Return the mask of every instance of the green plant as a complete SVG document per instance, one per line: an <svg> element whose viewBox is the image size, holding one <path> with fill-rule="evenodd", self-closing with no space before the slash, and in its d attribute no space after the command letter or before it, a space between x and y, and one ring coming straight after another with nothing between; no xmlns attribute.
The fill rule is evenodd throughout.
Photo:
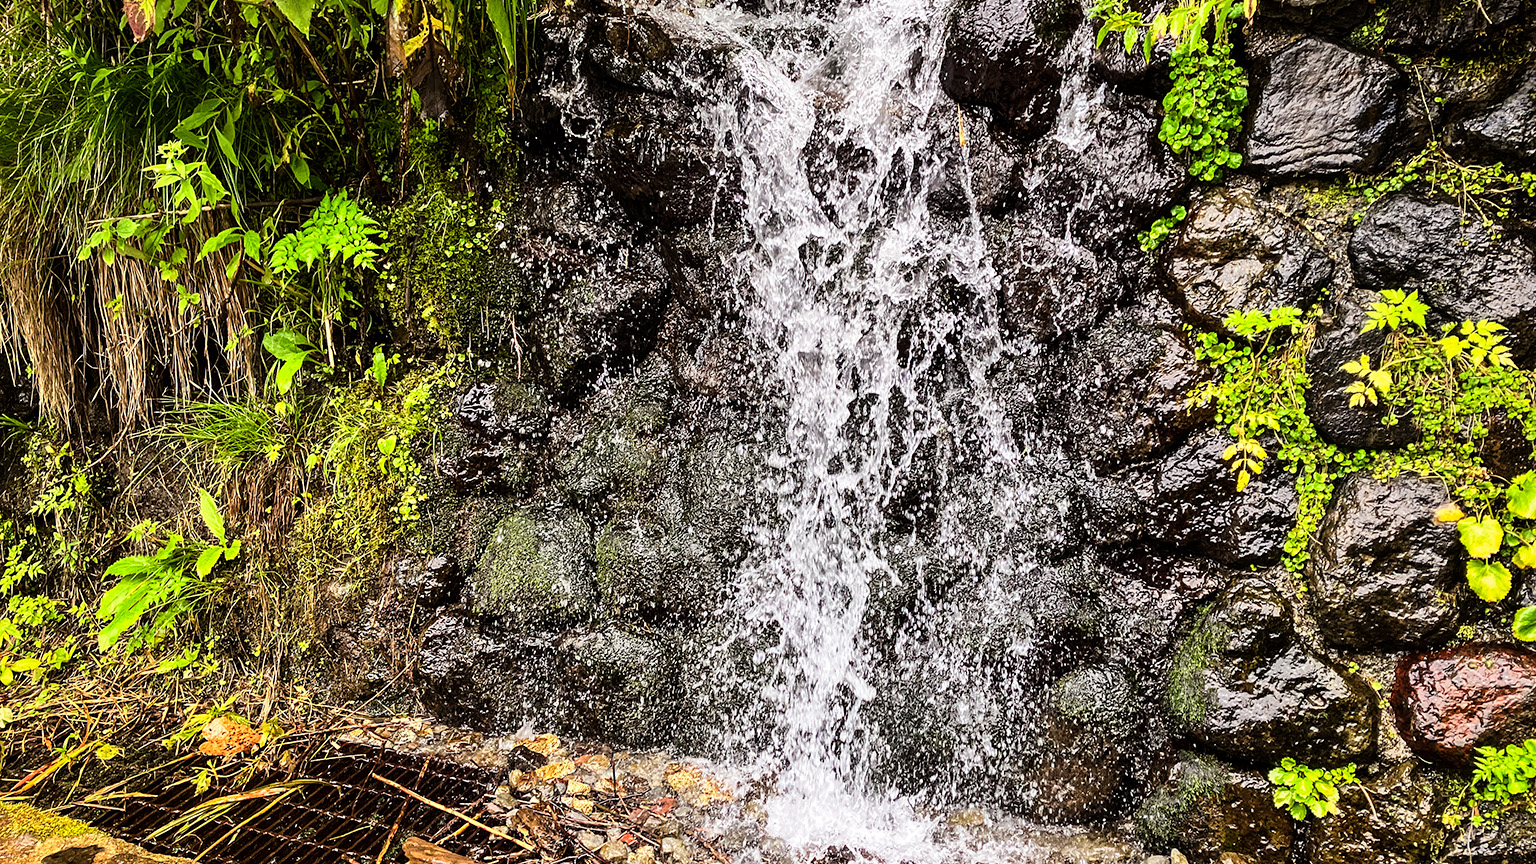
<svg viewBox="0 0 1536 864"><path fill-rule="evenodd" d="M1468 818L1475 826L1497 819L1504 813L1517 808L1523 803L1528 809L1536 808L1536 802L1529 794L1536 779L1536 739L1502 748L1479 746L1474 762L1474 771L1470 780L1455 785L1442 820L1449 826L1455 827Z"/></svg>
<svg viewBox="0 0 1536 864"><path fill-rule="evenodd" d="M1287 811L1296 821L1304 821L1309 814L1318 817L1338 813L1339 787L1349 784L1358 784L1353 763L1343 767L1329 770L1310 768L1288 757L1281 760L1280 766L1271 769L1268 775L1269 782L1274 786L1273 800L1276 807Z"/></svg>
<svg viewBox="0 0 1536 864"><path fill-rule="evenodd" d="M1178 229L1179 225L1187 218L1187 209L1182 205L1177 205L1171 209L1170 216L1160 218L1154 221L1148 230L1138 234L1138 243L1144 251L1150 253L1159 248L1166 238Z"/></svg>
<svg viewBox="0 0 1536 864"><path fill-rule="evenodd" d="M117 583L103 594L95 617L104 623L97 635L99 651L109 651L127 632L139 627L133 646L153 644L208 591L207 578L220 561L234 560L240 552L240 541L227 539L225 521L211 495L199 489L199 516L216 543L190 541L178 534L169 533L153 555L126 556L107 567L106 575L120 577ZM158 612L148 626L139 626L141 618L150 611Z"/></svg>
<svg viewBox="0 0 1536 864"><path fill-rule="evenodd" d="M1248 103L1247 76L1232 57L1228 31L1232 20L1239 14L1251 18L1256 10L1256 0L1180 0L1178 5L1146 22L1141 14L1127 9L1122 0L1099 0L1091 14L1102 22L1095 41L1101 46L1110 33L1122 32L1125 51L1132 52L1139 40L1149 60L1154 43L1167 36L1175 43L1170 66L1171 91L1162 100L1164 115L1158 137L1177 154L1190 156L1190 173L1203 181L1217 181L1226 170L1241 166L1241 155L1229 146L1241 128L1241 116Z"/></svg>
<svg viewBox="0 0 1536 864"><path fill-rule="evenodd" d="M1202 39L1183 43L1174 53L1171 64L1173 87L1163 100L1164 117L1158 135L1176 154L1190 154L1190 175L1205 181L1218 181L1225 170L1240 167L1243 157L1230 146L1241 130L1242 114L1248 103L1247 76L1231 56L1231 42L1221 41L1208 46Z"/></svg>

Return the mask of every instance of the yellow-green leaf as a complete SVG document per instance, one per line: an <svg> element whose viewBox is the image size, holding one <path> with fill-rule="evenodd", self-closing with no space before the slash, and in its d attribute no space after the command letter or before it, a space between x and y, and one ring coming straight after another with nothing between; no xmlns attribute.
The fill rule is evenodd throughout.
<svg viewBox="0 0 1536 864"><path fill-rule="evenodd" d="M1513 634L1519 640L1529 642L1536 641L1536 606L1526 606L1517 611L1514 617Z"/></svg>
<svg viewBox="0 0 1536 864"><path fill-rule="evenodd" d="M1475 594L1486 602L1493 603L1504 599L1509 593L1512 583L1512 574L1501 563L1473 560L1468 562L1467 573L1469 584Z"/></svg>
<svg viewBox="0 0 1536 864"><path fill-rule="evenodd" d="M1509 511L1517 517L1527 519L1536 519L1536 472L1527 471L1512 480L1507 493Z"/></svg>
<svg viewBox="0 0 1536 864"><path fill-rule="evenodd" d="M1462 542L1468 553L1473 558L1484 559L1498 552L1502 546L1504 535L1502 525L1495 519L1489 516L1464 518L1457 523Z"/></svg>

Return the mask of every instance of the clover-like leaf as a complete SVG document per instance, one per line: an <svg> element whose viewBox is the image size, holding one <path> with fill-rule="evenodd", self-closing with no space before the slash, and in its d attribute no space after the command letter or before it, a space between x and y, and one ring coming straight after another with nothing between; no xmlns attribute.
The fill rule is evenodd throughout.
<svg viewBox="0 0 1536 864"><path fill-rule="evenodd" d="M1469 584L1475 594L1486 602L1493 603L1504 599L1509 593L1512 583L1512 575L1502 563L1472 560L1467 563L1467 575Z"/></svg>
<svg viewBox="0 0 1536 864"><path fill-rule="evenodd" d="M1514 617L1512 630L1514 637L1522 641L1531 642L1536 641L1536 605L1524 607L1517 611Z"/></svg>
<svg viewBox="0 0 1536 864"><path fill-rule="evenodd" d="M1504 535L1503 527L1498 521L1490 516L1464 518L1457 523L1463 545L1472 558L1485 559L1498 552L1502 546Z"/></svg>

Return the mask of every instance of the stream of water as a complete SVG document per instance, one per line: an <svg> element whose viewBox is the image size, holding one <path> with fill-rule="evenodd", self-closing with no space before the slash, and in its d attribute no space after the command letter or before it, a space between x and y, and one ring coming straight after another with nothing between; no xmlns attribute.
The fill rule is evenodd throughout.
<svg viewBox="0 0 1536 864"><path fill-rule="evenodd" d="M742 91L716 108L717 132L742 165L749 244L735 265L752 301L749 321L767 357L765 373L776 395L775 512L763 521L742 580L736 640L765 680L756 712L745 712L727 747L776 784L769 831L797 846L847 845L901 858L928 844L934 824L917 816L916 806L966 804L964 787L989 774L1003 737L1017 733L1020 691L1007 672L1030 655L1029 625L1018 616L1017 586L1035 564L1007 543L1037 502L1026 465L986 375L1000 354L996 275L990 270L979 219L941 220L928 208L929 191L955 169L969 191L959 117L940 91L939 73L950 0L872 0L845 3L812 23L812 38L763 42L728 12L713 21L752 48L740 52ZM918 615L872 628L877 594L922 597L941 558L944 570L970 573L964 599L932 603ZM892 736L920 737L924 721L943 727L942 766L923 777L921 798L904 797L889 777L906 750ZM914 531L893 528L889 516L894 497L916 488L915 499L937 513L921 542ZM806 27L806 13L798 9L751 20L753 28ZM950 475L957 457L971 462L964 479ZM963 383L964 398L956 399L945 381Z"/></svg>

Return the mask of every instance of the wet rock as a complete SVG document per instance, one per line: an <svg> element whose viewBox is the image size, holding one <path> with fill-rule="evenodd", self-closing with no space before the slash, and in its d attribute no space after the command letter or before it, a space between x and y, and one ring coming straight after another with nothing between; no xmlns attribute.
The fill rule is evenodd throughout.
<svg viewBox="0 0 1536 864"><path fill-rule="evenodd" d="M1079 824L1104 812L1114 801L1124 779L1128 749L1126 743L1142 729L1140 701L1128 671L1113 664L1086 666L1065 675L1052 687L1052 702L1041 733L1047 744L1042 762L1023 777L1031 789L1030 814L1050 824Z"/></svg>
<svg viewBox="0 0 1536 864"><path fill-rule="evenodd" d="M1215 377L1212 369L1196 361L1186 333L1179 327L1176 313L1157 298L1115 314L1090 332L1081 348L1072 352L1074 358L1072 404L1064 419L1077 452L1088 459L1098 473L1107 473L1134 461L1161 456L1214 416L1214 406L1189 407L1186 399L1195 388Z"/></svg>
<svg viewBox="0 0 1536 864"><path fill-rule="evenodd" d="M1536 650L1514 645L1473 643L1429 653L1410 654L1399 660L1391 699L1397 727L1407 745L1422 757L1459 768L1470 763L1476 747L1516 744L1536 735Z"/></svg>
<svg viewBox="0 0 1536 864"><path fill-rule="evenodd" d="M1502 102L1487 111L1462 121L1456 129L1459 144L1473 155L1487 161L1504 161L1508 167L1530 169L1536 166L1536 66L1528 69L1515 91Z"/></svg>
<svg viewBox="0 0 1536 864"><path fill-rule="evenodd" d="M1233 310L1270 310L1284 305L1307 310L1333 278L1334 263L1312 234L1285 216L1258 204L1247 190L1220 189L1194 207L1168 256L1168 267L1178 303L1209 326L1217 326Z"/></svg>
<svg viewBox="0 0 1536 864"><path fill-rule="evenodd" d="M1365 0L1280 0L1259 8L1260 19L1276 19L1299 25L1304 25L1308 32L1334 34L1344 33L1355 27L1373 10Z"/></svg>
<svg viewBox="0 0 1536 864"><path fill-rule="evenodd" d="M961 104L984 106L992 110L995 123L1020 138L1038 135L1052 128L1059 105L1062 74L1059 59L1065 41L1082 17L1078 5L1057 0L965 0L950 19L940 80L944 92Z"/></svg>
<svg viewBox="0 0 1536 864"><path fill-rule="evenodd" d="M984 120L984 112L973 109L964 113L966 143L962 146L958 136L945 136L938 144L945 149L945 172L930 195L929 204L935 211L951 218L969 218L973 207L977 212L994 215L1008 207L1014 176L1023 157L1015 152L1016 146L1007 137L994 134ZM956 112L952 110L945 114L946 119Z"/></svg>
<svg viewBox="0 0 1536 864"><path fill-rule="evenodd" d="M512 648L511 643L465 609L448 609L429 624L424 633L416 670L424 705L437 716L448 722L483 728L492 728L503 711L502 704L506 694L500 691L502 662Z"/></svg>
<svg viewBox="0 0 1536 864"><path fill-rule="evenodd" d="M658 13L639 12L620 16L591 16L586 41L588 62L620 87L599 100L598 110L603 114L601 135L596 138L597 172L611 190L639 217L670 229L732 219L739 212L737 166L724 164L697 106L713 97L707 88L737 78L732 59L739 46L690 23L686 18Z"/></svg>
<svg viewBox="0 0 1536 864"><path fill-rule="evenodd" d="M613 521L600 536L596 549L598 589L607 604L620 614L653 623L677 624L700 620L714 610L725 589L732 552L729 547L716 551L704 534L691 530L684 507L674 488L662 489L646 506Z"/></svg>
<svg viewBox="0 0 1536 864"><path fill-rule="evenodd" d="M579 513L556 507L527 507L501 520L467 583L468 601L478 613L496 616L521 627L538 627L587 618L596 608L596 594L593 579L593 541L590 527Z"/></svg>
<svg viewBox="0 0 1536 864"><path fill-rule="evenodd" d="M453 602L459 586L459 569L456 561L445 555L436 555L424 558L410 557L403 558L396 563L394 571L393 593L390 601L393 613L417 617Z"/></svg>
<svg viewBox="0 0 1536 864"><path fill-rule="evenodd" d="M1389 414L1385 406L1351 406L1346 389L1357 378L1343 369L1345 363L1356 361L1363 353L1379 359L1387 335L1381 330L1363 332L1369 300L1362 295L1351 293L1336 299L1335 307L1323 322L1307 356L1307 371L1312 383L1305 395L1307 414L1322 439L1345 450L1397 448L1417 441L1421 434L1411 419L1403 418L1389 425L1383 422Z"/></svg>
<svg viewBox="0 0 1536 864"><path fill-rule="evenodd" d="M1394 4L1387 7L1383 30L1385 45L1396 50L1413 52L1440 51L1469 47L1515 22L1522 15L1522 0L1485 0L1471 4L1450 0L1421 0L1421 2Z"/></svg>
<svg viewBox="0 0 1536 864"><path fill-rule="evenodd" d="M1417 290L1441 322L1491 319L1511 329L1510 345L1518 360L1527 361L1536 350L1536 251L1511 232L1500 230L1493 234L1476 218L1463 219L1462 209L1456 204L1400 195L1387 198L1372 206L1349 242L1349 251L1360 287L1378 291L1388 288Z"/></svg>
<svg viewBox="0 0 1536 864"><path fill-rule="evenodd" d="M662 459L662 446L656 436L665 426L669 412L670 380L665 368L653 360L635 376L599 394L590 402L588 416L569 418L556 430L555 437L563 445L554 463L559 485L566 494L576 498L626 497L638 494Z"/></svg>
<svg viewBox="0 0 1536 864"><path fill-rule="evenodd" d="M1319 39L1304 37L1269 60L1255 99L1249 131L1246 165L1266 173L1284 175L1317 175L1349 171L1367 173L1376 167L1394 146L1401 145L1406 119L1401 75L1388 64Z"/></svg>
<svg viewBox="0 0 1536 864"><path fill-rule="evenodd" d="M1154 101L1110 90L1102 102L1084 111L1060 140L1044 141L1020 168L1013 183L1007 214L984 223L984 235L1002 286L1001 320L1008 333L1046 342L1093 325L1130 294L1149 293L1155 281L1135 236L1156 218L1166 214L1191 183L1187 171L1157 139L1158 113Z"/></svg>
<svg viewBox="0 0 1536 864"><path fill-rule="evenodd" d="M1349 476L1338 487L1330 510L1318 530L1318 540L1309 565L1312 604L1322 637L1331 644L1357 649L1411 647L1449 638L1459 621L1459 588L1463 584L1461 544L1455 526L1436 523L1432 513L1448 498L1445 484L1438 479L1403 476L1383 482L1362 472Z"/></svg>
<svg viewBox="0 0 1536 864"><path fill-rule="evenodd" d="M562 685L573 707L572 718L586 737L625 746L646 746L666 740L674 725L681 699L676 648L657 636L632 633L616 627L593 632L572 634L561 642L559 650Z"/></svg>
<svg viewBox="0 0 1536 864"><path fill-rule="evenodd" d="M1202 864L1210 864L1231 853L1246 856L1256 864L1288 864L1296 838L1295 824L1286 813L1273 806L1270 784L1258 774L1238 771L1212 757L1185 752L1136 811L1133 820L1139 838L1148 849L1166 851Z"/></svg>
<svg viewBox="0 0 1536 864"><path fill-rule="evenodd" d="M1168 676L1167 704L1186 734L1224 756L1248 763L1275 764L1288 755L1307 764L1340 764L1373 751L1375 744L1375 697L1371 690L1354 676L1348 677L1298 643L1291 622L1291 610L1275 590L1255 580L1244 580L1225 592L1197 621L1191 634L1179 647Z"/></svg>
<svg viewBox="0 0 1536 864"><path fill-rule="evenodd" d="M1536 864L1536 815L1516 809L1480 826L1468 826L1459 838L1454 839L1448 846L1443 860L1447 864Z"/></svg>
<svg viewBox="0 0 1536 864"><path fill-rule="evenodd" d="M1533 442L1526 437L1524 424L1504 410L1494 410L1489 413L1486 423L1487 434L1480 444L1480 455L1486 468L1496 477L1508 480L1536 468L1536 457L1533 453Z"/></svg>
<svg viewBox="0 0 1536 864"><path fill-rule="evenodd" d="M1354 864L1363 860L1383 864L1425 864L1433 860L1444 845L1446 831L1440 819L1445 803L1439 785L1427 778L1415 762L1403 762L1364 782L1364 790L1353 784L1340 788L1339 812L1316 820L1309 819L1306 840L1309 864Z"/></svg>
<svg viewBox="0 0 1536 864"><path fill-rule="evenodd" d="M1143 501L1143 538L1177 547L1233 565L1273 563L1279 559L1287 535L1296 518L1297 498L1292 477L1271 464L1241 492L1237 492L1235 478L1222 456L1232 439L1221 430L1214 429L1196 435L1152 467L1132 469L1132 486Z"/></svg>

